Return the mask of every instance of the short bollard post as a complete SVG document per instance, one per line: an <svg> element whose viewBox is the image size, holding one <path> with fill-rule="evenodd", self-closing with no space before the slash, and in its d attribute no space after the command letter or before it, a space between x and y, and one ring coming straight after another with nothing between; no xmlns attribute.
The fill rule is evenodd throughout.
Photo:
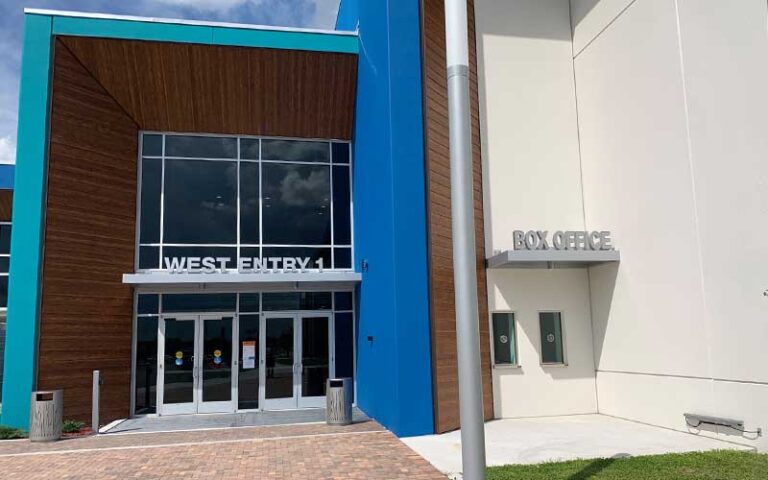
<svg viewBox="0 0 768 480"><path fill-rule="evenodd" d="M92 427L92 434L97 435L99 434L99 418L100 396L101 376L99 370L94 370L93 373L92 396L92 417L91 421Z"/></svg>

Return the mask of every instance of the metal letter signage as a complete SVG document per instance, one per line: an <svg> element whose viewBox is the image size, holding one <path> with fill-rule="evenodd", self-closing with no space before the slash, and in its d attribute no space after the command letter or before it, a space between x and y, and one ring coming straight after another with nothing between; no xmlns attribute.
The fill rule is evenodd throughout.
<svg viewBox="0 0 768 480"><path fill-rule="evenodd" d="M313 262L309 257L302 258L297 257L239 257L237 261L237 273L291 273L306 272L312 269L322 272L324 267L322 257ZM165 269L172 273L201 273L205 274L218 273L229 273L227 266L231 261L231 257L164 257L163 261Z"/></svg>
<svg viewBox="0 0 768 480"><path fill-rule="evenodd" d="M550 236L548 231L534 230L527 231L517 230L513 232L513 246L514 250L584 250L599 251L614 250L611 240L611 231L556 231Z"/></svg>

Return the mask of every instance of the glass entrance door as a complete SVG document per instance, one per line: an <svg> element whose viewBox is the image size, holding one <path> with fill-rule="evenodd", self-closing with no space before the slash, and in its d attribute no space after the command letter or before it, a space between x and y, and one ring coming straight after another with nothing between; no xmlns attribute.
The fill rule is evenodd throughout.
<svg viewBox="0 0 768 480"><path fill-rule="evenodd" d="M237 366L237 361L233 356L233 317L217 315L190 315L186 316L165 316L159 324L160 332L158 346L159 350L158 401L160 415L206 413L219 413L234 412L236 406L234 401L232 372Z"/></svg>
<svg viewBox="0 0 768 480"><path fill-rule="evenodd" d="M322 407L325 402L325 384L332 370L331 341L331 316L327 314L268 314L264 318L261 350L264 356L264 409L268 410Z"/></svg>
<svg viewBox="0 0 768 480"><path fill-rule="evenodd" d="M264 356L264 409L268 410L297 408L298 385L296 381L297 359L296 350L296 315L284 314L277 314L264 316L263 327L264 333L261 337L263 344L261 350Z"/></svg>

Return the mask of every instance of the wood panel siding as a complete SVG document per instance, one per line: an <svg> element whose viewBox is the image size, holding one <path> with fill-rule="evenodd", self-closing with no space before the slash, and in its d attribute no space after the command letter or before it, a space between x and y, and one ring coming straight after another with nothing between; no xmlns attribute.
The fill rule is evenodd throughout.
<svg viewBox="0 0 768 480"><path fill-rule="evenodd" d="M137 142L139 127L124 110L90 74L61 41L57 40L54 46L54 68L48 169L38 366L38 389L64 389L64 418L90 420L92 371L98 369L104 377L100 417L105 422L124 417L129 413L131 363L133 290L122 282L122 274L133 270L134 258L137 169Z"/></svg>
<svg viewBox="0 0 768 480"><path fill-rule="evenodd" d="M62 40L134 120L145 130L237 134L318 138L352 139L356 90L357 56L349 54L118 40L74 37L63 37Z"/></svg>
<svg viewBox="0 0 768 480"><path fill-rule="evenodd" d="M425 130L428 194L428 210L431 326L432 330L433 382L436 432L444 432L459 428L458 383L452 252L448 120L444 10L443 0L422 0L422 44L424 87ZM478 88L473 0L468 0L470 63L470 81L475 221L481 361L485 416L488 420L493 417L493 410L489 328L485 264L483 207Z"/></svg>
<svg viewBox="0 0 768 480"><path fill-rule="evenodd" d="M50 134L37 379L37 389L64 389L65 418L88 420L91 412L91 376L94 369L102 370L104 380L101 411L104 422L130 415L133 300L133 290L122 283L122 275L134 270L136 214L138 137L140 130L351 139L354 115L357 59L356 55L72 37L56 37L54 48Z"/></svg>
<svg viewBox="0 0 768 480"><path fill-rule="evenodd" d="M13 190L9 189L0 189L0 221L5 222L10 222L12 217L12 210Z"/></svg>

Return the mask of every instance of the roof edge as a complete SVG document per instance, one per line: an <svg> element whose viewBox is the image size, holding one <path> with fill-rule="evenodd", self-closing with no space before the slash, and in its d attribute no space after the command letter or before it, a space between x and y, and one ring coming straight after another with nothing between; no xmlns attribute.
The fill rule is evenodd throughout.
<svg viewBox="0 0 768 480"><path fill-rule="evenodd" d="M248 24L242 23L220 22L180 19L109 14L54 10L48 9L25 8L24 13L30 15L42 15L54 17L65 17L89 19L116 20L164 24L216 27L223 28L283 32L306 33L322 34L340 36L350 36L357 37L357 31L316 29Z"/></svg>

